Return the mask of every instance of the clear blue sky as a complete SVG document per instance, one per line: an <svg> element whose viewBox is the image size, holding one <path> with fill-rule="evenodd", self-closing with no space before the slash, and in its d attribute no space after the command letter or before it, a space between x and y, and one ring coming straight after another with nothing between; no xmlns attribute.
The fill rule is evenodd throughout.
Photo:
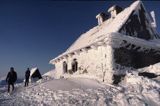
<svg viewBox="0 0 160 106"><path fill-rule="evenodd" d="M53 68L53 66L48 64L50 60L58 55L68 48L80 35L88 30L94 26L97 25L97 21L95 17L99 12L106 11L112 4L117 4L123 7L129 6L133 1L74 1L65 1L43 0L0 0L0 76L6 75L12 65L17 72L19 76L23 76L24 73L27 67L33 67L37 66L40 70L43 73ZM157 24L160 25L160 17L159 19L160 14L159 9L160 11L160 1L145 1L144 4L148 11L155 10L157 18ZM158 25L158 30L160 33L160 28Z"/></svg>

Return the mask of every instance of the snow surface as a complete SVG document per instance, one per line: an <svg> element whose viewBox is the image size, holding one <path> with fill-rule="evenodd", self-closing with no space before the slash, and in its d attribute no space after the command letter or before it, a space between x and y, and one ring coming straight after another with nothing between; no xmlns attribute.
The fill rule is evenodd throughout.
<svg viewBox="0 0 160 106"><path fill-rule="evenodd" d="M76 106L129 106L159 106L160 102L160 79L151 79L145 78L141 76L138 76L138 72L134 71L136 72L131 73L127 73L126 77L124 79L120 84L116 86L108 84L91 79L83 78L83 75L80 79L80 77L71 77L59 79L44 79L44 78L40 80L35 83L31 83L30 82L29 87L23 87L24 85L23 83L19 84L16 84L16 86L15 91L11 94L10 95L6 92L7 90L7 86L1 87L0 88L0 106L54 106L71 106L69 105ZM149 70L159 69L158 65L160 65L160 63L142 69L144 71L149 68L151 69Z"/></svg>

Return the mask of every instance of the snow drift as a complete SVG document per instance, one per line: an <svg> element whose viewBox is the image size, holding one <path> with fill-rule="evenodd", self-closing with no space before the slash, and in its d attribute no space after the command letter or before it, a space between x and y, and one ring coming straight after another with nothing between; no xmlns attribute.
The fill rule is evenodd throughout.
<svg viewBox="0 0 160 106"><path fill-rule="evenodd" d="M26 88L23 87L23 84L18 84L17 83L15 92L13 94L9 95L5 92L6 88L0 89L0 102L1 106L13 106L13 104L16 106L26 106L30 105L35 106L45 106L43 105L52 106L61 105L66 106L70 105L77 106L87 106L140 106L159 106L160 102L160 84L159 79L151 79L143 77L138 75L139 72L134 71L133 73L128 72L123 80L117 85L116 86L96 81L96 80L85 78L79 76L75 77L71 77L59 79L55 79L49 80L45 79L45 81L41 82L40 81L35 83L30 84L30 86ZM152 69L157 69L159 62L158 64L152 65ZM144 72L147 69L150 67L146 67L140 70ZM48 74L50 77L49 73L51 73L50 71Z"/></svg>

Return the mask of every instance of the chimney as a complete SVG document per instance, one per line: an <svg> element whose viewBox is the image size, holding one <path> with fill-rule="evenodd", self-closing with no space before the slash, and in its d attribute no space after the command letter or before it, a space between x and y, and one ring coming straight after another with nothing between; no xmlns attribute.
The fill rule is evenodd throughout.
<svg viewBox="0 0 160 106"><path fill-rule="evenodd" d="M153 22L151 24L152 27L155 28L157 27L155 15L155 12L153 11L150 12Z"/></svg>
<svg viewBox="0 0 160 106"><path fill-rule="evenodd" d="M98 21L98 25L101 25L108 17L108 15L102 12L100 13L96 16L96 18Z"/></svg>
<svg viewBox="0 0 160 106"><path fill-rule="evenodd" d="M118 14L123 10L122 7L116 6L118 5L114 5L108 9L109 14L110 12L111 18L115 18L117 14Z"/></svg>

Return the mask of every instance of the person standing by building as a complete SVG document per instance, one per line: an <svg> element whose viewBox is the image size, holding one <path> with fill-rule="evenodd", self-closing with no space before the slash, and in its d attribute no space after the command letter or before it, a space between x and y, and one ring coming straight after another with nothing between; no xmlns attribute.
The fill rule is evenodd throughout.
<svg viewBox="0 0 160 106"><path fill-rule="evenodd" d="M7 84L8 82L8 93L11 93L14 89L14 83L16 82L17 78L17 73L15 72L13 67L11 67L9 72L8 73L6 79ZM12 86L12 91L10 91L10 86Z"/></svg>
<svg viewBox="0 0 160 106"><path fill-rule="evenodd" d="M25 87L27 87L29 82L30 73L30 69L28 67L25 73Z"/></svg>

